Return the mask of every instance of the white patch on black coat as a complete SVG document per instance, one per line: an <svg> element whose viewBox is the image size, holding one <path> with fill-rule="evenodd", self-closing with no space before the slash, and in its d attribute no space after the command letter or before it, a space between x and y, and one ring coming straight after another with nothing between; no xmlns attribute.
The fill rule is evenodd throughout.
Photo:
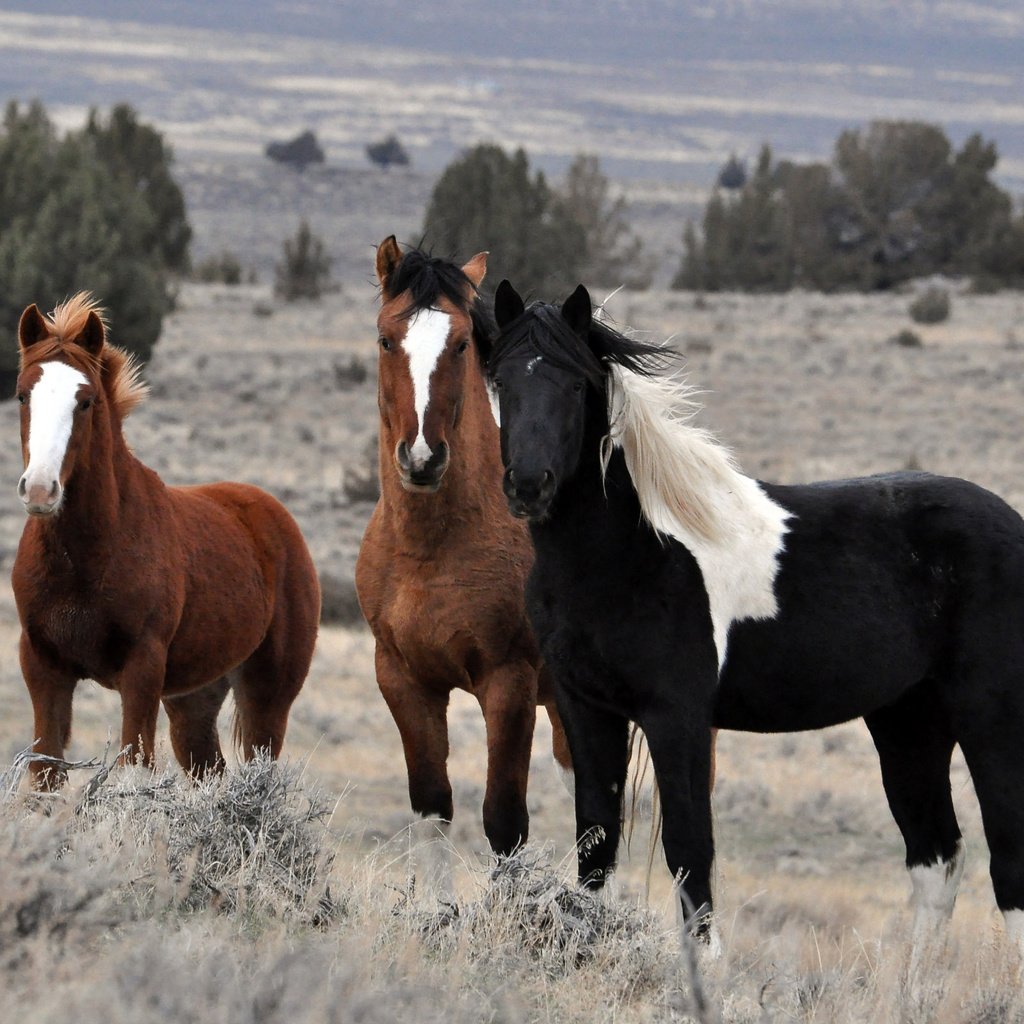
<svg viewBox="0 0 1024 1024"><path fill-rule="evenodd" d="M729 630L733 621L774 618L778 610L774 585L790 512L772 500L756 481L739 472L729 451L707 432L688 422L699 409L682 383L665 378L648 378L614 366L609 377L610 444L621 448L645 518L655 530L680 542L692 553L700 568L709 602L720 673L725 663ZM605 465L611 452L605 449Z"/></svg>
<svg viewBox="0 0 1024 1024"><path fill-rule="evenodd" d="M402 345L408 357L414 395L414 405L417 417L417 436L411 448L411 455L416 462L425 463L433 453L425 440L424 431L425 417L430 398L430 380L441 355L444 351L451 328L451 317L440 310L430 308L418 311L412 315Z"/></svg>

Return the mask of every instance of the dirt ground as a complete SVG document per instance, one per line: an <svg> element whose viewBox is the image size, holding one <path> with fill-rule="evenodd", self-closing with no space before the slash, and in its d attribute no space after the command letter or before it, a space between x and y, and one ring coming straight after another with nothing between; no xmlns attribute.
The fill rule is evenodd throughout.
<svg viewBox="0 0 1024 1024"><path fill-rule="evenodd" d="M616 321L672 341L686 355L690 380L707 391L704 422L736 448L741 465L753 475L783 481L838 477L912 466L972 478L1024 510L1024 295L954 296L950 321L917 329L923 345L904 349L889 340L906 325L909 296L710 296L656 291L616 296L609 308ZM279 496L297 515L322 573L348 580L370 504L350 501L344 485L346 471L365 468L367 443L376 431L374 293L368 282L314 305L280 306L265 287L185 286L149 369L154 394L128 421L127 434L138 456L172 484L227 478L259 483ZM728 929L755 927L769 934L784 920L796 920L832 942L865 941L906 924L907 885L898 834L885 804L873 749L862 725L855 723L825 732L779 737L722 734L716 795L720 908ZM285 752L339 797L335 821L370 847L402 830L409 818L399 737L374 683L371 640L364 628L324 627L310 678L294 709ZM31 741L31 712L17 663L17 620L7 580L23 519L15 494L20 465L15 402L0 403L0 480L8 481L0 507L0 703L0 757L8 761ZM455 846L469 859L486 852L480 819L485 755L481 717L471 699L453 701L451 770L456 793ZM964 943L988 934L998 921L987 877L987 857L971 782L958 754L953 766L953 791L968 845L968 863L955 922ZM571 805L551 763L548 724L538 722L530 796L534 841L551 844L555 857L572 856ZM75 757L100 756L119 725L117 696L84 682L76 699ZM644 889L647 821L643 819L619 880L627 891ZM669 907L664 866L655 865L654 905Z"/></svg>

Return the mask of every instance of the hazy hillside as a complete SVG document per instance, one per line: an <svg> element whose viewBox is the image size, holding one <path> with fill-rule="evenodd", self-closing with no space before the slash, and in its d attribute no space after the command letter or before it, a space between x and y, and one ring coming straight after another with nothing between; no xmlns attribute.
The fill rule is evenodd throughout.
<svg viewBox="0 0 1024 1024"><path fill-rule="evenodd" d="M123 0L72 3L67 0L16 0L0 13L0 96L40 96L73 122L86 105L128 99L167 130L180 152L259 153L267 139L310 126L317 130L334 162L363 163L363 144L387 130L398 130L421 170L437 172L460 148L485 138L524 146L548 168L559 171L578 149L596 151L616 177L705 188L730 150L750 155L764 139L792 157L826 156L839 129L877 117L940 121L957 142L976 129L997 140L1004 159L998 171L1005 185L1024 191L1024 72L1021 61L1024 11L1014 0L963 3L926 0L898 5L877 2L673 3L668 0L573 2L544 5L455 0L418 8L388 0L376 4L255 2L133 4Z"/></svg>

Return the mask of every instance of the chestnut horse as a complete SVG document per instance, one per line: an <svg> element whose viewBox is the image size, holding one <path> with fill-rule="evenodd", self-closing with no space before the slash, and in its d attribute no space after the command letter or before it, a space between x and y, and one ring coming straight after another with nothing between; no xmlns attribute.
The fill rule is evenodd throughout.
<svg viewBox="0 0 1024 1024"><path fill-rule="evenodd" d="M11 577L21 623L20 661L35 713L35 751L60 759L70 738L73 696L78 680L89 677L120 693L122 708L122 762L139 757L152 766L158 710L162 699L169 718L172 750L184 768L199 776L224 764L215 720L231 685L237 705L236 732L246 758L266 747L275 758L281 750L290 707L306 677L315 643L319 614L319 586L313 563L295 521L275 499L257 488L235 483L169 488L131 453L122 434L122 421L147 394L136 364L130 355L106 342L103 316L87 294L80 293L45 317L30 304L19 323L21 439L25 470L17 489L28 516ZM64 782L64 772L38 764L33 767L35 785L49 789Z"/></svg>
<svg viewBox="0 0 1024 1024"><path fill-rule="evenodd" d="M486 271L486 253L478 254L462 267L412 249L403 254L392 235L377 250L376 268L380 286L378 394L381 495L365 534L355 572L360 603L376 639L376 680L399 728L405 754L412 810L445 832L454 812L448 769L447 709L452 689L466 690L478 700L486 722L488 762L482 821L493 852L505 856L528 838L527 780L537 703L544 704L552 723L555 759L566 773L570 770L568 747L554 704L553 689L540 669L540 655L525 614L524 585L534 557L526 528L509 514L503 494L498 427L482 374L492 334L476 292Z"/></svg>

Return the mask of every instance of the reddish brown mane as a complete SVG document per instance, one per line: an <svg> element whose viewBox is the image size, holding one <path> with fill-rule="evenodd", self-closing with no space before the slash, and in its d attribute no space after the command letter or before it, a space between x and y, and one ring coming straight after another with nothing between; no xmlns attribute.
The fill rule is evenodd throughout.
<svg viewBox="0 0 1024 1024"><path fill-rule="evenodd" d="M68 358L73 364L99 377L103 382L115 410L122 420L148 395L149 387L141 375L141 366L134 356L118 346L106 343L97 359L77 343L90 315L94 313L99 317L106 331L108 326L106 311L98 305L89 291L81 291L57 306L49 316L43 316L51 337L21 352L21 369L62 356Z"/></svg>

